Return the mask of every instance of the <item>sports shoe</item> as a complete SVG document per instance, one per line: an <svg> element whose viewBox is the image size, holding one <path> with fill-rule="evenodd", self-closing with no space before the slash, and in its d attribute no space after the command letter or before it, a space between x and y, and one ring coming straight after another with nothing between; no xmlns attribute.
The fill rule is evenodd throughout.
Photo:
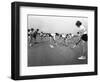
<svg viewBox="0 0 100 82"><path fill-rule="evenodd" d="M86 56L82 56L77 59L82 60L86 59Z"/></svg>
<svg viewBox="0 0 100 82"><path fill-rule="evenodd" d="M52 48L54 48L54 46L52 45L49 46Z"/></svg>

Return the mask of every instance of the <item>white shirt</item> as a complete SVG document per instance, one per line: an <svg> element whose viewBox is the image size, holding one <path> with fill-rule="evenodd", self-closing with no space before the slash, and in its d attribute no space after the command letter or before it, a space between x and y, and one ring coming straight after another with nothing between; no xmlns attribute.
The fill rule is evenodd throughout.
<svg viewBox="0 0 100 82"><path fill-rule="evenodd" d="M80 31L84 32L83 33L83 34L87 34L87 30L82 24L80 27Z"/></svg>
<svg viewBox="0 0 100 82"><path fill-rule="evenodd" d="M56 39L55 36L55 34L51 33L51 36L52 34L54 41Z"/></svg>
<svg viewBox="0 0 100 82"><path fill-rule="evenodd" d="M62 37L65 38L67 36L64 34L62 34Z"/></svg>

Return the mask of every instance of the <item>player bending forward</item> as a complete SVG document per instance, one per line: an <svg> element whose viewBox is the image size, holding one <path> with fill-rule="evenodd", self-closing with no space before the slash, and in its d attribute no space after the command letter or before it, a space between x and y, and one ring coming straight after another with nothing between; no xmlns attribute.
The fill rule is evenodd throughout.
<svg viewBox="0 0 100 82"><path fill-rule="evenodd" d="M87 43L88 39L87 30L82 23L83 22L77 21L76 24L77 28L79 28L79 32L82 33L78 35L80 35L80 40L75 44L77 45L81 42L82 42L81 46L82 44L82 54L78 59L82 60L86 59L86 57L84 53L85 53L86 49L85 44Z"/></svg>

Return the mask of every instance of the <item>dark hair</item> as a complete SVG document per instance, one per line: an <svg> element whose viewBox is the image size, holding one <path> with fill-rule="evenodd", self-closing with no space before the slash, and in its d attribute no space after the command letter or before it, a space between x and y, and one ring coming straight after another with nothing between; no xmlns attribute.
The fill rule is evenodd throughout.
<svg viewBox="0 0 100 82"><path fill-rule="evenodd" d="M82 22L78 21L76 23L77 28L78 26L79 28L81 24L82 26Z"/></svg>
<svg viewBox="0 0 100 82"><path fill-rule="evenodd" d="M28 29L28 32L30 32L30 29Z"/></svg>
<svg viewBox="0 0 100 82"><path fill-rule="evenodd" d="M80 32L77 32L77 34L80 34Z"/></svg>
<svg viewBox="0 0 100 82"><path fill-rule="evenodd" d="M31 32L32 31L35 29L31 28Z"/></svg>
<svg viewBox="0 0 100 82"><path fill-rule="evenodd" d="M36 30L39 31L39 29Z"/></svg>
<svg viewBox="0 0 100 82"><path fill-rule="evenodd" d="M30 34L27 35L30 36Z"/></svg>
<svg viewBox="0 0 100 82"><path fill-rule="evenodd" d="M69 33L69 35L72 35L72 33Z"/></svg>

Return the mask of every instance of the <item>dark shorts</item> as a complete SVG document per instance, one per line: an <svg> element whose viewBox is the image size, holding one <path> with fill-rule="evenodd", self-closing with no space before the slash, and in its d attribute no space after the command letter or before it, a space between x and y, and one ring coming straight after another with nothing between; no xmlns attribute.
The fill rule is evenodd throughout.
<svg viewBox="0 0 100 82"><path fill-rule="evenodd" d="M82 40L86 42L88 41L88 37L87 34L83 34L81 37Z"/></svg>

